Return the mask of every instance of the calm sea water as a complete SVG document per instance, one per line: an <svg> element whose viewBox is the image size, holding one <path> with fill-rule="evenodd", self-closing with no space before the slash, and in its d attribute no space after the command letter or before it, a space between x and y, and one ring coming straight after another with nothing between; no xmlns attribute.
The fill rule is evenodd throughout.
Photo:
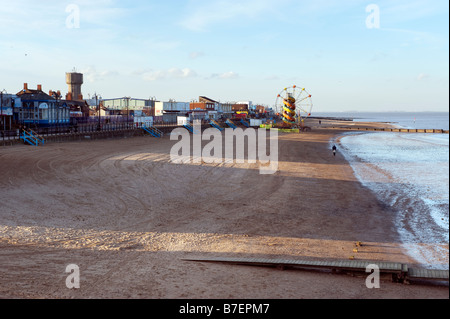
<svg viewBox="0 0 450 319"><path fill-rule="evenodd" d="M449 134L431 134L380 132L356 132L342 135L338 140L341 151L351 164L356 175L362 184L374 191L382 201L391 206L395 212L394 218L402 241L412 257L428 268L443 269L448 269L449 217ZM408 113L386 113L382 114L366 113L354 121L390 122L406 128L429 128L448 129L449 125L448 113L422 113L418 114ZM354 114L337 113L342 117L353 117Z"/></svg>
<svg viewBox="0 0 450 319"><path fill-rule="evenodd" d="M382 113L362 112L330 112L324 113L318 112L313 114L314 116L323 117L351 118L356 122L360 121L381 122L391 123L405 128L420 129L440 129L449 130L449 112L432 112L428 113L424 112L386 112Z"/></svg>

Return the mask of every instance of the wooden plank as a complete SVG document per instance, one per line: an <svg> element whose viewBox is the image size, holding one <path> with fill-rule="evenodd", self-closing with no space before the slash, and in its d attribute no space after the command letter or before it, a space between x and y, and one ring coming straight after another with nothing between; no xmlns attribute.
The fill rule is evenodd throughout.
<svg viewBox="0 0 450 319"><path fill-rule="evenodd" d="M406 269L405 265L400 263L384 262L372 261L350 260L295 260L275 259L253 258L233 258L227 257L225 258L211 258L207 260L195 260L193 261L216 262L222 262L235 263L249 265L277 266L277 265L302 267L311 267L335 269L339 269L353 271L365 271L367 266L371 264L377 265L382 272L396 273L400 273Z"/></svg>
<svg viewBox="0 0 450 319"><path fill-rule="evenodd" d="M447 270L439 270L429 269L431 270L424 269L410 268L408 272L408 276L412 278L434 279L439 279L448 280L449 278L449 271Z"/></svg>
<svg viewBox="0 0 450 319"><path fill-rule="evenodd" d="M411 268L404 264L389 262L368 261L352 260L332 260L328 261L322 260L296 260L274 259L250 258L234 258L228 257L226 258L215 258L190 260L190 261L205 262L226 262L236 264L272 266L284 266L309 267L337 269L352 271L365 271L367 266L371 264L374 264L378 266L381 272L388 273L403 273L411 278L422 279L449 280L449 270L443 270Z"/></svg>

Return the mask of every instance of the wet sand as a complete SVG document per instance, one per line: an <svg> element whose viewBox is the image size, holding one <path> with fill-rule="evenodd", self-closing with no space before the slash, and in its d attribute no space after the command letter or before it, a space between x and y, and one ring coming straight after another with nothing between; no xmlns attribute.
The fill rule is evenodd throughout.
<svg viewBox="0 0 450 319"><path fill-rule="evenodd" d="M327 129L327 122L305 134L279 134L279 171L272 175L259 175L259 163L171 164L169 152L175 143L167 136L159 140L149 137L64 143L51 143L39 148L22 145L0 149L0 298L228 298L295 299L302 298L351 299L394 298L449 298L448 286L395 284L383 279L380 289L366 289L364 276L274 269L184 261L189 259L226 256L295 259L348 259L351 255L356 259L416 263L406 254L393 223L393 212L357 181L350 166L339 152L334 158L328 142L343 131ZM80 289L68 289L65 284L67 264L78 264L81 273ZM353 252L356 240L364 243L357 253Z"/></svg>

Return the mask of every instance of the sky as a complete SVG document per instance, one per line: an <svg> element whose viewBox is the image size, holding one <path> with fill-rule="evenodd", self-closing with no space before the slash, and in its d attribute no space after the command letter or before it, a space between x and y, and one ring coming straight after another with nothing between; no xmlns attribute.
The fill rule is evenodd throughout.
<svg viewBox="0 0 450 319"><path fill-rule="evenodd" d="M41 84L44 91L57 90L66 93L65 73L75 70L84 74L83 94L86 99L96 93L106 99L126 96L164 101L171 99L187 102L206 96L221 102L251 101L255 104L273 106L279 93L286 87L297 85L312 94L313 112L368 111L380 112L399 111L449 111L449 3L445 0L316 0L310 1L288 0L174 0L160 1L76 0L62 1L0 0L0 89L12 94L20 91L26 82L31 89Z"/></svg>

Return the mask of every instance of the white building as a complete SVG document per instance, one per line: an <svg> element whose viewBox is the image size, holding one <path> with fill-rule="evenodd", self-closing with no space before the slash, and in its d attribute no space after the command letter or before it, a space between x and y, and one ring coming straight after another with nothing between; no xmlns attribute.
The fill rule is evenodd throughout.
<svg viewBox="0 0 450 319"><path fill-rule="evenodd" d="M164 102L157 101L159 102L155 102L155 116L163 116L163 115L165 111L178 112L182 112L187 113L190 109L190 103L188 102L178 102L174 101Z"/></svg>
<svg viewBox="0 0 450 319"><path fill-rule="evenodd" d="M185 116L190 110L190 102L179 102L171 100L167 102L163 102L159 101L155 102L155 117L163 117L163 121L173 123L177 122L177 116Z"/></svg>
<svg viewBox="0 0 450 319"><path fill-rule="evenodd" d="M140 99L124 97L123 98L109 99L101 99L102 108L106 110L108 115L123 115L128 113L134 116L153 115L152 110L154 101L152 100ZM95 106L96 102L95 98L87 100L90 106ZM100 103L100 100L97 101Z"/></svg>

